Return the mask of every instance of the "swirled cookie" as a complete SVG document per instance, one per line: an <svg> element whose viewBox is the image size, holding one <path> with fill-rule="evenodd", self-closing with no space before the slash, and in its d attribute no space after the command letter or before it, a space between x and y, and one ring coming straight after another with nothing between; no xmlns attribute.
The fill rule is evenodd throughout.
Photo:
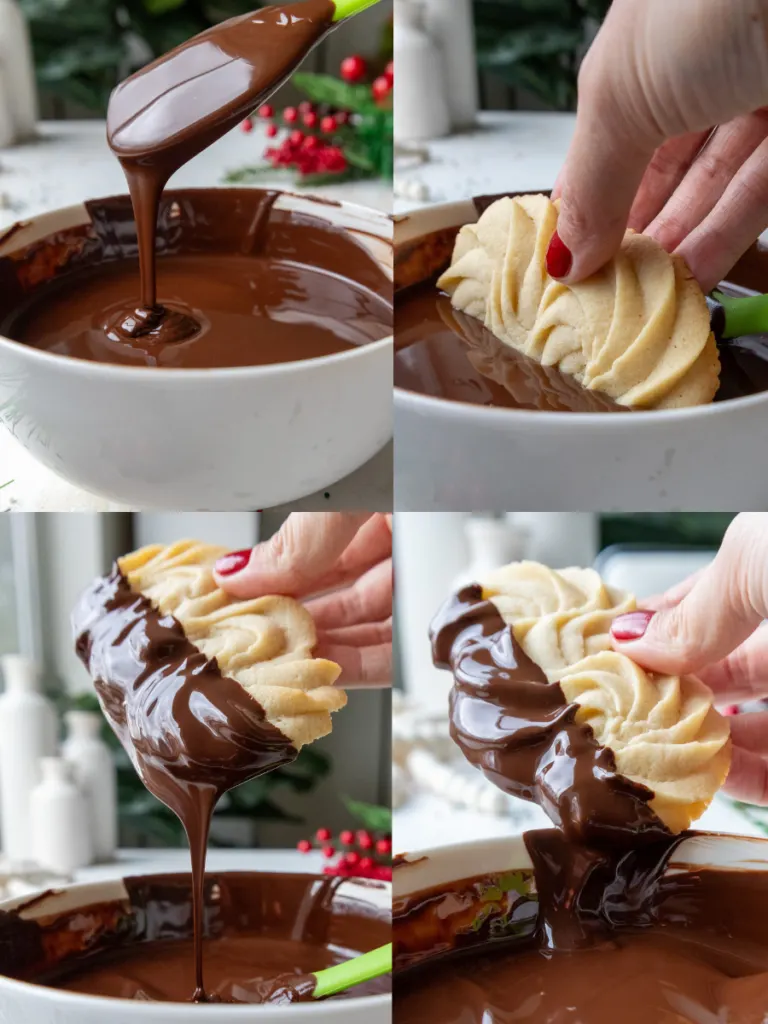
<svg viewBox="0 0 768 1024"><path fill-rule="evenodd" d="M264 710L268 721L290 739L296 749L331 732L331 713L346 705L346 694L333 685L341 672L338 664L312 656L317 637L312 617L300 604L291 598L270 596L247 600L234 599L216 585L213 575L214 564L227 550L187 539L168 546L149 546L119 559L118 564L131 588L147 597L160 612L174 616L193 645L210 659L215 659L221 672L240 683Z"/></svg>
<svg viewBox="0 0 768 1024"><path fill-rule="evenodd" d="M481 586L452 598L432 627L436 663L453 668L454 680L452 732L466 754L501 788L540 802L554 819L573 832L619 827L621 815L633 816L645 830L644 805L672 832L681 832L702 814L729 773L731 750L728 722L714 709L712 692L696 677L661 676L646 672L625 655L612 651L609 628L614 617L637 608L634 597L607 586L595 571L571 568L557 572L535 562L514 563L489 574ZM504 623L513 635L504 639Z"/></svg>
<svg viewBox="0 0 768 1024"><path fill-rule="evenodd" d="M493 203L474 224L464 226L458 234L451 265L437 283L450 296L454 307L478 319L503 342L539 362L573 376L586 389L604 392L619 404L635 409L658 409L711 403L719 386L720 363L704 295L680 256L667 254L652 238L629 231L618 254L605 268L582 283L569 286L550 278L546 270L546 252L557 225L558 205L542 195L505 198Z"/></svg>
<svg viewBox="0 0 768 1024"><path fill-rule="evenodd" d="M715 710L711 691L698 678L650 675L623 654L604 650L568 668L558 681L568 703L580 705L575 720L590 727L598 743L614 752L617 769L621 775L648 788L654 795L649 805L673 833L683 831L703 813L726 778L730 765L730 733L727 721Z"/></svg>
<svg viewBox="0 0 768 1024"><path fill-rule="evenodd" d="M637 608L635 598L607 586L593 569L572 568L556 571L535 562L521 562L508 565L488 574L482 582L484 596L495 604L505 621L513 627L515 635L526 653L545 673L550 681L558 681L565 669L589 655L611 649L610 628L613 618Z"/></svg>

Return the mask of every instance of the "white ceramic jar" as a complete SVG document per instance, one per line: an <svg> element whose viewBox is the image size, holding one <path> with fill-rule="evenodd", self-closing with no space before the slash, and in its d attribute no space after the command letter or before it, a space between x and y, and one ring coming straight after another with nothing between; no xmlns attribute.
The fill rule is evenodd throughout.
<svg viewBox="0 0 768 1024"><path fill-rule="evenodd" d="M423 5L418 0L396 0L393 43L396 72L394 88L394 127L395 141L399 143L421 142L447 135L452 127L446 89L447 74L443 56L438 43L429 33L425 25Z"/></svg>
<svg viewBox="0 0 768 1024"><path fill-rule="evenodd" d="M72 765L61 757L46 757L41 760L41 780L31 793L29 810L31 825L33 859L37 865L58 875L67 876L91 863L94 855L87 798L75 781Z"/></svg>
<svg viewBox="0 0 768 1024"><path fill-rule="evenodd" d="M34 137L38 115L38 107L34 65L28 27L17 0L0 0L0 145L7 145L24 141Z"/></svg>
<svg viewBox="0 0 768 1024"><path fill-rule="evenodd" d="M107 745L101 738L101 732L104 722L103 716L95 712L74 710L66 713L65 718L67 736L62 748L63 757L72 765L74 778L84 795L88 805L89 829L92 841L94 858L98 861L110 861L114 856L117 844L117 774L115 761Z"/></svg>

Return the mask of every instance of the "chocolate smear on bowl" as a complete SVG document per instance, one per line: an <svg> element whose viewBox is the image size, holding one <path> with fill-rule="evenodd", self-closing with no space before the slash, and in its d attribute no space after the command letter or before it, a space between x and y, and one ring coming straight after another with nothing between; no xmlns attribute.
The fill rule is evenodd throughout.
<svg viewBox="0 0 768 1024"><path fill-rule="evenodd" d="M385 944L391 936L389 915L362 903L346 889L341 879L292 874L231 873L207 875L205 879L205 933L203 942L209 1002L250 1004L303 1002L311 999L315 984L313 973ZM140 1001L185 1002L189 998L195 913L187 875L151 875L124 879L127 898L85 906L63 914L52 913L31 919L32 900L12 912L0 913L0 964L6 976L74 993ZM387 993L391 987L391 979L384 976L336 998Z"/></svg>

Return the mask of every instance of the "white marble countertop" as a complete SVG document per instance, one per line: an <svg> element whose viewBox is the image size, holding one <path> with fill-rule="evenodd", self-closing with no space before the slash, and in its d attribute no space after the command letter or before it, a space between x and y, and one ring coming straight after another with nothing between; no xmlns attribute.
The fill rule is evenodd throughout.
<svg viewBox="0 0 768 1024"><path fill-rule="evenodd" d="M568 113L487 112L480 114L475 130L424 144L421 148L427 161L399 154L396 166L394 211L403 213L422 206L488 194L492 195L506 192L551 189L563 163L575 127L575 115ZM421 188L423 196L419 199L406 195L414 189L415 185Z"/></svg>
<svg viewBox="0 0 768 1024"><path fill-rule="evenodd" d="M17 221L92 198L126 192L121 168L107 147L104 122L98 121L42 122L37 142L0 150L0 231ZM41 465L0 425L0 510L119 510L121 508L71 485ZM192 161L171 180L172 187L205 187L222 184L226 172L259 163L267 140L258 124L250 135L235 130ZM392 508L392 452L391 445L360 470L328 490L330 498L323 492L291 505L292 509L355 507L382 510ZM315 188L314 193L391 211L392 189L382 181L363 181ZM260 180L261 187L277 186L296 190L290 179L277 176Z"/></svg>

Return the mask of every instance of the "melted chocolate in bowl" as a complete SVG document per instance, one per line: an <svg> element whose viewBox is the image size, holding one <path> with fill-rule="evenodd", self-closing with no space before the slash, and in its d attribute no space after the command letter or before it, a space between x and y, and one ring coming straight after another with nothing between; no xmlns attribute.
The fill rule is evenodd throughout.
<svg viewBox="0 0 768 1024"><path fill-rule="evenodd" d="M309 214L275 209L276 193L259 190L221 190L173 191L162 196L157 232L159 293L166 312L160 320L147 315L129 338L125 333L125 297L132 294L139 309L138 246L130 201L124 196L87 203L92 224L67 230L0 261L0 333L17 341L58 354L113 364L181 368L237 367L306 360L350 350L391 334L391 283L369 251L349 233ZM191 315L196 325L192 333L185 332Z"/></svg>
<svg viewBox="0 0 768 1024"><path fill-rule="evenodd" d="M396 331L395 385L405 390L445 400L492 407L557 412L630 412L602 393L584 390L575 379L552 367L545 367L500 341L480 321L452 308L450 299L436 287L436 279L448 265L457 229L444 229L396 249L395 327ZM719 347L722 365L720 388L715 402L768 391L768 335L730 340ZM740 261L723 290L737 295L768 288L768 252L756 246ZM490 200L475 200L480 212L490 204Z"/></svg>
<svg viewBox="0 0 768 1024"><path fill-rule="evenodd" d="M762 1024L768 1011L768 873L709 869L687 870L663 876L651 871L650 886L633 890L640 903L622 902L621 890L605 890L600 904L580 908L581 915L606 915L605 929L590 949L541 951L531 934L536 915L535 889L529 871L469 880L396 901L394 926L396 967L394 1023L403 1024L432 1020L445 1024L565 1024L721 1024ZM528 848L548 856L559 853L549 832L528 834ZM659 847L655 855L657 867L665 863L670 852Z"/></svg>
<svg viewBox="0 0 768 1024"><path fill-rule="evenodd" d="M366 903L338 880L300 875L230 873L206 877L204 952L210 1002L236 1003L291 1002L307 1000L314 986L312 973L378 947L391 940L389 914ZM22 919L17 912L0 914L0 964L6 976L78 993L144 1001L187 1002L194 981L192 932L194 919L189 876L142 876L125 880L128 902L96 904L65 915L40 918L40 923ZM390 991L390 978L381 978L355 989L351 996L371 995Z"/></svg>

